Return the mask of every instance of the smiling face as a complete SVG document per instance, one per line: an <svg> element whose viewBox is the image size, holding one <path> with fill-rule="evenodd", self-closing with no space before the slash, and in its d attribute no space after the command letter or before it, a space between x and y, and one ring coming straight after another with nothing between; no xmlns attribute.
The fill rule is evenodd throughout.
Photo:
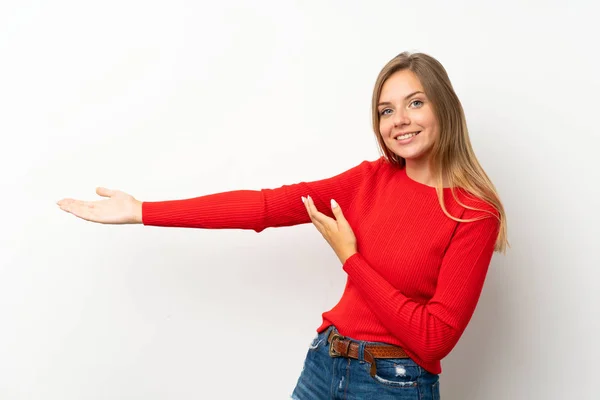
<svg viewBox="0 0 600 400"><path fill-rule="evenodd" d="M420 165L427 165L429 154L439 136L439 125L431 102L427 97L417 76L411 70L405 69L394 73L383 84L377 107L379 118L379 132L387 148L396 155L405 159L407 164Z"/></svg>

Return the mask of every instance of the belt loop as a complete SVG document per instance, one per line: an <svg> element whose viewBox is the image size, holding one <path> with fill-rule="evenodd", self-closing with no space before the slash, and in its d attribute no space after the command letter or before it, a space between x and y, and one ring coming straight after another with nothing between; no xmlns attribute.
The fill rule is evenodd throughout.
<svg viewBox="0 0 600 400"><path fill-rule="evenodd" d="M365 361L371 364L370 371L370 373L371 377L375 377L377 369L376 366L376 360L373 356L369 351L364 352L366 353L368 357L367 358Z"/></svg>
<svg viewBox="0 0 600 400"><path fill-rule="evenodd" d="M358 355L358 359L361 364L365 362L364 357L364 351L366 344L366 342L364 341L359 341Z"/></svg>
<svg viewBox="0 0 600 400"><path fill-rule="evenodd" d="M329 340L334 334L338 333L336 328L334 327L336 326L331 325L326 331L325 339L329 344L330 342L330 340Z"/></svg>

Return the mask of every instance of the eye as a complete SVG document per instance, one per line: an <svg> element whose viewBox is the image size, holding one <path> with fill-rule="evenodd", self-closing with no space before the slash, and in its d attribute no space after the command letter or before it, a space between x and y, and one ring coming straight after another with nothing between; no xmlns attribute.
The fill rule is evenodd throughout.
<svg viewBox="0 0 600 400"><path fill-rule="evenodd" d="M422 106L424 104L423 101L419 100L413 100L410 104L412 107L414 104L414 107L418 108Z"/></svg>
<svg viewBox="0 0 600 400"><path fill-rule="evenodd" d="M391 113L392 110L388 108L384 109L380 111L380 115L389 115L388 111L390 111Z"/></svg>

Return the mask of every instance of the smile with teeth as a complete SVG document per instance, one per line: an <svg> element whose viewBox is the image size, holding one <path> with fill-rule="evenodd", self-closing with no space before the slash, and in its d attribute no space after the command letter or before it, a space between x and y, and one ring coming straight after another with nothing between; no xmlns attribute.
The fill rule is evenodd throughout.
<svg viewBox="0 0 600 400"><path fill-rule="evenodd" d="M417 132L409 133L395 137L396 140L403 140L408 139L419 134L421 132L419 131Z"/></svg>

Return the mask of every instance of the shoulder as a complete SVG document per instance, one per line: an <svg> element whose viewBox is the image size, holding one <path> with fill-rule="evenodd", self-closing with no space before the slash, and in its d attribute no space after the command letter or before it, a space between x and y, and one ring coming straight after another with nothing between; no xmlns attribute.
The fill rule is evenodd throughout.
<svg viewBox="0 0 600 400"><path fill-rule="evenodd" d="M350 169L355 171L359 171L363 174L368 175L376 173L382 169L382 167L388 162L382 157L374 160L365 160L360 163L352 168Z"/></svg>
<svg viewBox="0 0 600 400"><path fill-rule="evenodd" d="M383 156L380 157L374 160L367 160L363 161L360 165L364 168L374 170L378 169L387 164L387 162Z"/></svg>
<svg viewBox="0 0 600 400"><path fill-rule="evenodd" d="M460 199L462 211L457 222L457 228L453 235L453 241L457 241L471 247L475 245L489 249L490 253L494 251L498 236L500 233L502 217L501 213L490 202L467 192L463 191L459 196L457 193L457 198Z"/></svg>
<svg viewBox="0 0 600 400"><path fill-rule="evenodd" d="M461 188L455 190L456 199L457 197L463 210L463 218L468 219L473 219L471 218L479 219L490 218L498 220L500 217L500 213L493 204Z"/></svg>

